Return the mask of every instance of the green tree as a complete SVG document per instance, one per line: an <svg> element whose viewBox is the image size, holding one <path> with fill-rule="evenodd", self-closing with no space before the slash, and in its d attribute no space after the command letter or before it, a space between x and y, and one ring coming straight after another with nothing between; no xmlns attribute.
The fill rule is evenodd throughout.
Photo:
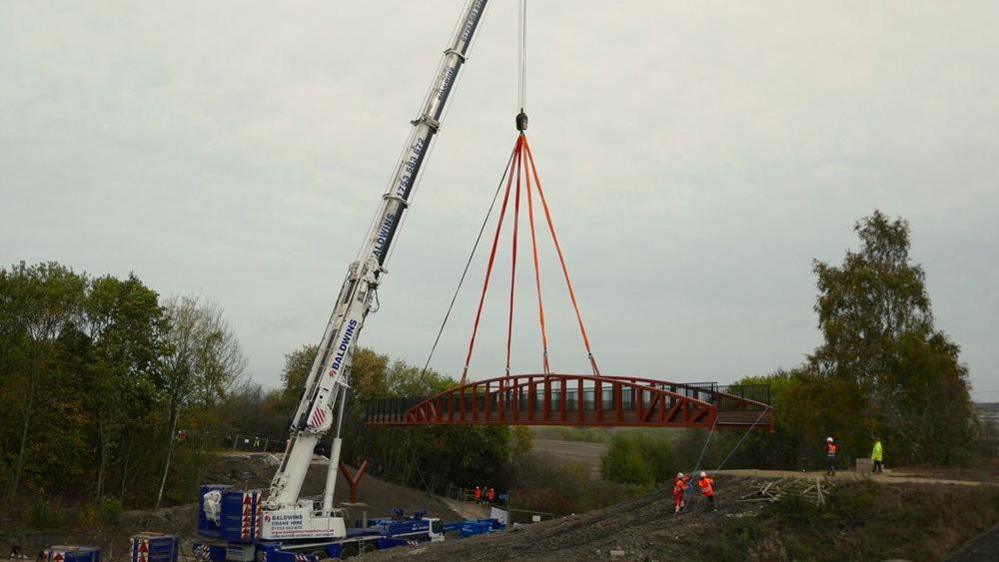
<svg viewBox="0 0 999 562"><path fill-rule="evenodd" d="M270 441L283 441L287 438L292 406L285 407L282 390L264 390L260 385L248 381L241 384L227 395L223 403L220 417L227 425L227 433L232 434L261 436L269 440L267 444L268 450L275 450Z"/></svg>
<svg viewBox="0 0 999 562"><path fill-rule="evenodd" d="M811 356L811 362L823 375L845 377L871 389L896 366L900 341L905 334L919 334L929 337L933 332L933 318L925 283L925 273L920 265L911 263L909 255L909 224L902 219L891 220L878 210L873 215L856 222L854 229L862 241L859 251L848 251L842 265L835 266L816 260L814 266L819 294L815 307L825 342Z"/></svg>
<svg viewBox="0 0 999 562"><path fill-rule="evenodd" d="M29 266L22 263L0 270L0 483L7 499L28 493L97 500L90 510L95 514L99 507L156 497L157 484L165 482L164 460L173 454L172 430L181 416L193 435L180 452L180 473L173 490L188 486L205 464L204 448L211 438L195 429L216 425L224 393L232 386L244 363L235 338L216 308L197 305L193 299L176 299L168 312L160 305L158 295L133 275L121 279L108 275L93 278L52 262Z"/></svg>
<svg viewBox="0 0 999 562"><path fill-rule="evenodd" d="M862 242L859 251L848 251L842 265L836 267L816 260L814 268L820 293L815 306L825 341L809 359L814 370L825 378L843 381L846 387L836 390L854 395L857 401L843 405L857 411L846 448L859 452L874 433L886 438L898 461L924 463L951 463L968 461L974 448L975 418L969 394L966 369L959 361L959 347L935 329L923 268L911 262L909 224L902 219L890 219L877 210L873 215L857 222L854 228Z"/></svg>
<svg viewBox="0 0 999 562"><path fill-rule="evenodd" d="M0 323L3 387L19 431L11 439L14 452L8 485L8 498L18 495L27 464L34 462L44 472L43 462L51 457L41 451L29 452L33 444L61 415L69 418L77 405L71 401L58 404L51 400L53 394L63 391L65 382L74 382L65 378L62 340L72 331L85 294L86 279L67 268L52 262L28 267L23 262L0 274Z"/></svg>
<svg viewBox="0 0 999 562"><path fill-rule="evenodd" d="M99 455L95 495L98 502L104 496L107 471L116 447L121 447L121 496L125 493L130 461L136 444L136 431L125 431L132 425L139 425L149 421L149 412L155 409L156 394L155 389L159 358L164 351L163 338L165 323L157 293L144 286L133 274L124 280L106 276L92 280L82 310L80 324L87 338L88 353L85 364L88 382L84 400L87 411L91 413L96 427Z"/></svg>

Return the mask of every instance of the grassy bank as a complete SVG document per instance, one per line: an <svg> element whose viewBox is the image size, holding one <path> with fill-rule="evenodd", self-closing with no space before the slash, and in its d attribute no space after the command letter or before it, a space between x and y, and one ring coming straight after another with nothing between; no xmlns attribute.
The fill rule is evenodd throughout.
<svg viewBox="0 0 999 562"><path fill-rule="evenodd" d="M820 508L798 496L790 496L763 509L757 517L728 518L721 529L699 549L702 560L738 561L747 560L771 561L808 560L822 561L904 559L916 561L938 560L962 543L999 522L999 486L971 486L881 485L858 482L841 485L835 489L825 507Z"/></svg>

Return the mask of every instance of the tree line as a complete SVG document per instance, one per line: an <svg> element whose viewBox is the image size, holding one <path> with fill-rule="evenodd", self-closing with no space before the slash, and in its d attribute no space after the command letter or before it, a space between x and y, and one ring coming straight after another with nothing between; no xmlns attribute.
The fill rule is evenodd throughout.
<svg viewBox="0 0 999 562"><path fill-rule="evenodd" d="M56 263L21 264L0 270L0 484L7 501L23 496L60 495L102 501L150 505L186 497L206 447L196 441L178 443L178 428L194 429L190 435L200 435L224 423L214 414L227 394L239 381L247 360L219 308L190 297L163 298L133 274L123 279L108 275L93 277Z"/></svg>
<svg viewBox="0 0 999 562"><path fill-rule="evenodd" d="M217 452L240 434L251 434L284 443L317 347L308 345L287 354L280 388L268 390L242 377L247 362L238 340L218 307L191 297L164 298L137 277L91 276L56 263L18 264L0 270L0 488L5 499L48 497L131 507L150 507L189 502ZM371 398L428 395L456 384L454 380L361 348L353 354L348 404L345 415L343 459L350 461L372 459L371 473L405 485L441 490L451 482L468 485L485 480L498 487L507 483L512 452L530 449L530 432L496 427L365 430L363 423L364 406Z"/></svg>
<svg viewBox="0 0 999 562"><path fill-rule="evenodd" d="M6 498L60 494L139 507L189 501L226 436L246 432L283 442L317 349L306 345L287 354L280 387L269 391L241 377L247 362L219 307L188 297L163 298L134 275L92 277L55 263L19 264L0 270L0 488ZM715 432L705 449L706 433L693 431L662 438L636 433L616 433L604 464L604 478L643 487L665 480L678 470L690 470L705 450L699 468L729 467L818 468L825 436L836 436L847 461L867 455L873 436L883 439L888 465L966 465L987 454L995 431L977 418L969 394L967 367L960 361L958 345L935 325L922 267L911 262L909 224L878 212L855 223L861 245L838 265L814 261L818 292L814 307L824 342L799 366L739 381L770 384L777 425L776 433ZM523 427L434 427L367 430L362 415L369 399L430 395L457 384L455 380L359 347L353 356L344 426L344 461L372 460L371 473L401 484L440 491L449 484L513 486L544 478L545 471L525 464L532 434Z"/></svg>

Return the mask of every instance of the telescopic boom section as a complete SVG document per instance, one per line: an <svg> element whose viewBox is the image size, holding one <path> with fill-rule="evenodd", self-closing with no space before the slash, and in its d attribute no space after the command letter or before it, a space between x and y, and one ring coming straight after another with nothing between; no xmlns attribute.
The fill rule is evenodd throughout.
<svg viewBox="0 0 999 562"><path fill-rule="evenodd" d="M322 509L325 514L331 513L336 470L339 463L340 431L352 354L366 316L371 310L375 292L386 271L383 267L407 206L432 139L438 129L447 103L488 0L471 0L465 10L440 66L418 118L411 122L413 127L403 154L357 261L350 265L306 383L304 393L290 430L290 436L282 462L272 481L265 507L272 510L296 505L316 445L332 426L336 417L337 428L330 456L329 476Z"/></svg>

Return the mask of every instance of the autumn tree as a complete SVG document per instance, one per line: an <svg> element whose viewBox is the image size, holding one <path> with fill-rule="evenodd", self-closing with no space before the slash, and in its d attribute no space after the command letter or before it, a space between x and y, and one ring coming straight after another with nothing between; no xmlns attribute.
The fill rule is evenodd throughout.
<svg viewBox="0 0 999 562"><path fill-rule="evenodd" d="M219 307L209 303L201 303L196 297L173 298L166 306L168 327L166 335L167 352L161 360L168 414L167 452L155 508L159 508L168 476L178 422L185 409L193 405L208 408L217 407L228 390L235 385L246 366L247 360L233 331L225 320Z"/></svg>

